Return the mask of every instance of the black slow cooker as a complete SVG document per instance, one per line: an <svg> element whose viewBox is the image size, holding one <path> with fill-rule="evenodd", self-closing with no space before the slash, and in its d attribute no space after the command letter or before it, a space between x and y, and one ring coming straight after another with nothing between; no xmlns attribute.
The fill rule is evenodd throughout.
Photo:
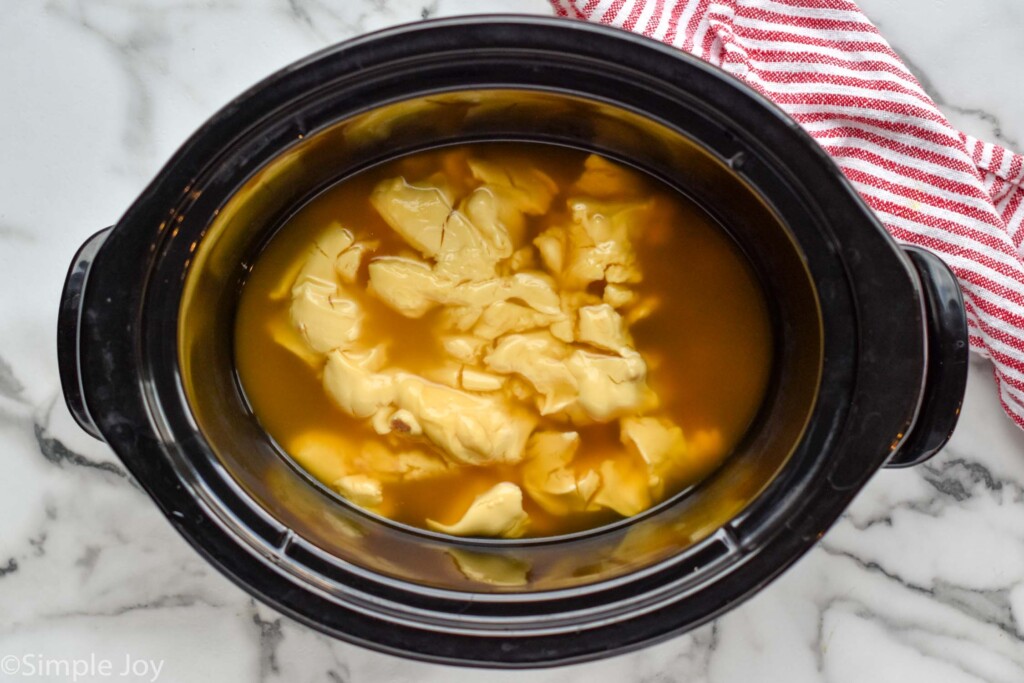
<svg viewBox="0 0 1024 683"><path fill-rule="evenodd" d="M186 142L115 226L92 236L73 261L62 298L57 336L65 400L82 428L108 443L180 533L215 566L252 595L324 633L390 653L445 663L524 667L593 659L642 646L705 623L766 585L819 539L878 468L917 464L943 446L957 420L967 369L966 319L957 282L940 260L926 252L896 245L817 143L777 108L730 76L673 48L618 30L567 20L489 16L420 23L380 32L322 51L273 75L228 104ZM515 540L459 539L382 520L331 495L286 458L256 422L237 381L232 360L233 313L247 270L286 215L324 187L371 165L417 150L476 140L525 140L594 151L641 169L692 197L731 235L754 267L770 302L776 348L773 377L765 404L745 439L722 467L700 485L636 517L590 531L559 537Z"/></svg>

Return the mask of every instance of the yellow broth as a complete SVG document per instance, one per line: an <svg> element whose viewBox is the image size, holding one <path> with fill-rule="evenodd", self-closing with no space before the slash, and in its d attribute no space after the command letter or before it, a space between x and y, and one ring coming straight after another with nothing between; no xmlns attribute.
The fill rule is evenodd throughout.
<svg viewBox="0 0 1024 683"><path fill-rule="evenodd" d="M648 364L647 382L660 398L659 414L668 417L687 435L716 430L720 438L702 460L669 482L662 499L706 477L726 458L742 438L762 403L771 367L772 345L769 318L763 294L748 263L727 235L691 200L652 178L636 174L643 195L656 201L657 215L633 242L644 279L634 287L641 297L656 297L660 304L653 314L630 327L636 348ZM543 144L477 143L456 148L422 152L377 166L327 188L288 219L257 259L242 290L235 326L235 363L244 391L262 427L286 450L305 434L315 433L326 439L336 436L339 449L361 449L374 440L393 448L394 442L377 434L364 419L352 418L337 407L324 391L321 373L276 341L270 330L290 324L287 292L314 240L328 224L340 222L360 240L379 240L380 246L370 258L409 252L409 246L387 225L368 200L377 183L397 175L416 180L441 170L463 191L474 183L464 160L469 156L497 161L512 157L525 160L555 181L559 190L547 215L527 217L526 245L554 221L565 220L568 190L580 175L587 153ZM433 479L384 483L384 505L377 511L399 522L423 527L427 518L447 524L457 521L477 496L502 481L522 484L521 463L512 465L461 466ZM414 320L399 314L362 291L357 296L366 314L360 345L387 345L388 364L416 373L428 371L442 360L436 311ZM619 458L626 468L644 468L644 462L624 456L617 423L577 426L581 444L572 465L578 473L608 457ZM606 509L561 515L550 514L524 494L523 505L530 518L528 536L545 536L572 532L614 521L619 515ZM298 462L329 488L342 472L341 459L303 459L291 451ZM566 429L541 417L538 428ZM358 281L365 284L367 263L363 262Z"/></svg>

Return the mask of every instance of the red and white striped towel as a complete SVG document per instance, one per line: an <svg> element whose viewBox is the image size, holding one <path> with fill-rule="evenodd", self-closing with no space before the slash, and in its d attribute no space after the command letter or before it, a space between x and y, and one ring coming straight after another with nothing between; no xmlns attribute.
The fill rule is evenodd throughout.
<svg viewBox="0 0 1024 683"><path fill-rule="evenodd" d="M972 349L993 361L1001 405L1019 426L1024 427L1024 189L1024 156L976 139L953 128L879 32L853 2L838 0L550 0L557 14L617 26L671 44L723 69L767 96L801 124L833 158L896 240L925 247L942 257L958 276L965 298Z"/></svg>

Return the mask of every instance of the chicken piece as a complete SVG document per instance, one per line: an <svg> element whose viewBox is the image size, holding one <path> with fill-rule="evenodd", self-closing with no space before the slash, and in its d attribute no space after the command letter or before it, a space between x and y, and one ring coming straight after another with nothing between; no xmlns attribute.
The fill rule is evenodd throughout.
<svg viewBox="0 0 1024 683"><path fill-rule="evenodd" d="M630 349L623 349L621 355L613 356L577 350L571 354L565 364L578 386L577 404L590 419L603 422L627 414L641 413L656 406L656 397L646 384L646 366L640 354Z"/></svg>
<svg viewBox="0 0 1024 683"><path fill-rule="evenodd" d="M681 428L664 418L650 417L628 417L622 419L620 426L620 439L627 448L645 462L649 471L649 479L648 484L655 496L660 498L664 490L666 479L677 477L691 467L688 462L688 453L687 444Z"/></svg>
<svg viewBox="0 0 1024 683"><path fill-rule="evenodd" d="M514 272L518 272L526 270L536 270L538 266L536 258L536 252L533 246L527 245L515 251L510 258L508 263L510 269Z"/></svg>
<svg viewBox="0 0 1024 683"><path fill-rule="evenodd" d="M375 412L371 419L371 424L375 432L380 435L385 435L395 433L405 436L419 436L423 433L422 428L415 416L405 410L394 410L390 407L384 407Z"/></svg>
<svg viewBox="0 0 1024 683"><path fill-rule="evenodd" d="M559 291L560 303L563 311L574 315L579 309L585 306L596 306L603 303L601 297L591 292L579 290L564 290Z"/></svg>
<svg viewBox="0 0 1024 683"><path fill-rule="evenodd" d="M523 465L523 484L527 493L534 501L551 514L563 516L571 513L584 511L600 485L601 480L598 474L592 470L588 470L581 476L577 476L570 466L580 443L579 435L575 432L547 432L534 432L527 446L527 458Z"/></svg>
<svg viewBox="0 0 1024 683"><path fill-rule="evenodd" d="M513 464L521 461L525 453L525 444L536 423L535 418L525 411L512 406L501 397L477 395L425 381L415 375L405 375L398 383L396 404L414 415L422 427L424 435L439 448L454 462L469 465Z"/></svg>
<svg viewBox="0 0 1024 683"><path fill-rule="evenodd" d="M331 481L345 475L349 469L347 457L353 447L347 440L327 432L306 432L301 434L286 445L286 450L302 467L321 480Z"/></svg>
<svg viewBox="0 0 1024 683"><path fill-rule="evenodd" d="M521 586L527 583L530 565L521 559L493 552L474 552L453 548L445 550L453 559L457 568L467 579L491 585L505 587L512 587Z"/></svg>
<svg viewBox="0 0 1024 683"><path fill-rule="evenodd" d="M616 309L631 305L637 300L637 296L635 292L627 286L616 284L606 284L603 294L603 301Z"/></svg>
<svg viewBox="0 0 1024 683"><path fill-rule="evenodd" d="M474 364L478 362L485 348L488 344L488 341L472 335L450 335L442 338L442 345L446 353L454 359L466 364Z"/></svg>
<svg viewBox="0 0 1024 683"><path fill-rule="evenodd" d="M657 296L651 295L641 299L626 312L625 321L627 326L631 327L635 324L649 317L660 308L661 302Z"/></svg>
<svg viewBox="0 0 1024 683"><path fill-rule="evenodd" d="M354 243L354 237L350 231L342 227L340 223L334 223L317 237L293 284L293 289L308 283L322 285L333 290L337 285L337 279L334 265L337 258Z"/></svg>
<svg viewBox="0 0 1024 683"><path fill-rule="evenodd" d="M517 376L509 376L505 384L508 395L517 400L524 403L528 403L536 399L536 392L530 383L521 377Z"/></svg>
<svg viewBox="0 0 1024 683"><path fill-rule="evenodd" d="M601 304L581 307L578 311L578 330L577 339L582 342L587 343L598 348L614 352L629 351L632 347L632 340L625 327L623 319L613 307L608 304Z"/></svg>
<svg viewBox="0 0 1024 683"><path fill-rule="evenodd" d="M334 349L346 348L360 336L364 317L364 313L356 301L340 294L336 286L329 286L308 281L294 287L292 301L289 311L292 324L296 327L310 348L319 353L324 354Z"/></svg>
<svg viewBox="0 0 1024 683"><path fill-rule="evenodd" d="M566 256L567 261L562 278L566 287L583 289L592 282L606 281L610 283L638 282L641 278L631 249L624 247L612 240L599 243L574 247Z"/></svg>
<svg viewBox="0 0 1024 683"><path fill-rule="evenodd" d="M575 341L575 335L571 319L567 317L552 323L549 328L549 332L557 339L567 344Z"/></svg>
<svg viewBox="0 0 1024 683"><path fill-rule="evenodd" d="M311 430L302 433L283 444L285 451L295 459L308 472L321 481L332 482L337 480L351 472L351 457L358 449L348 440L330 431Z"/></svg>
<svg viewBox="0 0 1024 683"><path fill-rule="evenodd" d="M568 235L563 227L550 227L535 238L532 243L537 249L543 263L548 272L556 277L560 275L564 269L566 261L566 253L568 246Z"/></svg>
<svg viewBox="0 0 1024 683"><path fill-rule="evenodd" d="M329 354L324 372L323 385L326 392L342 410L353 417L369 418L381 409L394 403L396 395L395 376L391 374L378 372L384 361L383 351L379 347L367 352L360 352L335 350Z"/></svg>
<svg viewBox="0 0 1024 683"><path fill-rule="evenodd" d="M485 357L484 362L492 371L504 374L516 374L529 381L540 395L537 399L538 409L541 415L549 415L562 410L576 401L579 390L579 382L566 364L569 348L546 332L508 335L500 340L493 351Z"/></svg>
<svg viewBox="0 0 1024 683"><path fill-rule="evenodd" d="M497 301L483 310L480 318L473 330L474 335L486 340L492 340L510 333L521 332L541 328L546 328L556 321L564 319L562 314L554 315L542 313L523 305L504 301Z"/></svg>
<svg viewBox="0 0 1024 683"><path fill-rule="evenodd" d="M518 486L510 482L501 482L475 498L459 521L451 525L445 525L429 519L426 525L433 530L457 536L517 538L523 535L530 520L523 508L522 492Z"/></svg>
<svg viewBox="0 0 1024 683"><path fill-rule="evenodd" d="M440 476L451 473L447 462L442 458L413 446L407 448L404 444L399 444L395 447L390 447L384 443L376 441L367 441L358 453L351 458L351 472L366 473L383 482L412 481Z"/></svg>
<svg viewBox="0 0 1024 683"><path fill-rule="evenodd" d="M463 366L461 374L461 384L462 388L470 391L483 392L491 392L500 390L503 386L507 378L503 376L485 372L471 367Z"/></svg>
<svg viewBox="0 0 1024 683"><path fill-rule="evenodd" d="M302 467L319 480L332 483L333 488L357 505L372 508L383 504L382 481L415 480L447 473L447 467L443 460L417 450L395 454L384 445L376 442L368 442L361 448L332 432L315 430L303 433L285 445L287 451Z"/></svg>
<svg viewBox="0 0 1024 683"><path fill-rule="evenodd" d="M334 488L344 497L360 507L371 508L378 506L383 502L383 489L380 481L364 474L351 474L339 478L334 484Z"/></svg>
<svg viewBox="0 0 1024 683"><path fill-rule="evenodd" d="M418 318L440 304L449 307L474 307L480 310L496 302L514 299L539 312L555 315L560 314L559 299L552 282L539 274L527 272L517 273L511 276L475 281L462 282L435 271L425 263L400 257L382 257L374 260L369 267L371 292L390 307L408 317Z"/></svg>
<svg viewBox="0 0 1024 683"><path fill-rule="evenodd" d="M652 503L646 473L639 470L626 460L619 458L603 460L599 468L601 484L592 501L592 506L608 508L625 517L633 516L650 507Z"/></svg>
<svg viewBox="0 0 1024 683"><path fill-rule="evenodd" d="M519 462L523 457L526 441L535 426L535 420L527 413L508 404L499 397L476 395L428 381L418 376L401 372L377 372L383 361L383 353L376 349L365 353L335 351L329 355L324 374L324 387L336 404L349 415L361 418L375 417L372 424L378 432L390 433L396 430L395 416L407 415L404 422L409 428L418 430L455 462L476 465ZM397 411L387 412L396 407Z"/></svg>
<svg viewBox="0 0 1024 683"><path fill-rule="evenodd" d="M452 470L442 458L417 450L400 452L397 457L398 468L404 480L409 481L415 481L447 474Z"/></svg>
<svg viewBox="0 0 1024 683"><path fill-rule="evenodd" d="M455 362L445 362L426 370L422 373L422 377L432 382L456 389L461 388L461 379L463 368L462 364Z"/></svg>
<svg viewBox="0 0 1024 683"><path fill-rule="evenodd" d="M420 318L440 303L441 292L454 288L456 283L437 275L429 265L420 261L398 257L381 257L372 261L369 266L370 292L391 308L409 318Z"/></svg>
<svg viewBox="0 0 1024 683"><path fill-rule="evenodd" d="M508 237L510 248L514 249L522 242L526 229L526 218L509 197L507 191L502 188L485 185L475 189L460 205L460 209L466 214L474 225L483 228L498 229Z"/></svg>
<svg viewBox="0 0 1024 683"><path fill-rule="evenodd" d="M411 184L400 177L383 181L377 185L371 196L371 203L392 228L425 257L435 259L437 271L456 278L474 280L495 277L495 265L502 259L511 256L513 248L507 229L499 218L494 196L484 189L478 189L465 199L458 209L454 207L451 195L440 188L430 185Z"/></svg>
<svg viewBox="0 0 1024 683"><path fill-rule="evenodd" d="M342 283L349 284L353 284L357 278L359 270L367 254L378 248L379 244L375 243L358 242L352 245L339 254L334 263L335 271Z"/></svg>
<svg viewBox="0 0 1024 683"><path fill-rule="evenodd" d="M404 435L415 436L420 436L423 432L422 427L414 415L409 410L399 409L392 414L390 418L390 424L394 431Z"/></svg>
<svg viewBox="0 0 1024 683"><path fill-rule="evenodd" d="M525 227L521 214L507 206L492 188L485 186L473 190L460 204L460 209L469 219L489 248L485 253L487 257L495 257L496 260L510 257L514 251L512 233L520 235Z"/></svg>
<svg viewBox="0 0 1024 683"><path fill-rule="evenodd" d="M426 257L433 258L440 252L448 223L455 213L452 198L444 193L441 188L408 183L402 176L381 181L374 189L370 198L371 203L388 224L394 230L410 245Z"/></svg>
<svg viewBox="0 0 1024 683"><path fill-rule="evenodd" d="M511 159L498 163L482 159L469 159L468 164L474 176L491 189L500 193L501 199L507 202L517 210L530 215L541 215L547 212L551 201L558 191L558 185L546 174L524 161Z"/></svg>
<svg viewBox="0 0 1024 683"><path fill-rule="evenodd" d="M499 163L481 159L470 159L468 163L473 176L489 187L508 191L507 198L518 210L531 215L542 215L548 210L551 200L558 191L558 186L551 178L525 161L512 159Z"/></svg>
<svg viewBox="0 0 1024 683"><path fill-rule="evenodd" d="M495 301L515 299L539 312L557 316L561 312L559 296L555 289L553 281L548 277L536 272L520 272L508 277L499 279Z"/></svg>
<svg viewBox="0 0 1024 683"><path fill-rule="evenodd" d="M334 263L338 256L352 245L353 238L350 232L335 224L318 237L313 248L301 267L291 290L290 320L312 350L323 355L333 349L347 347L360 335L364 314L356 301L348 296L340 289Z"/></svg>
<svg viewBox="0 0 1024 683"><path fill-rule="evenodd" d="M636 197L644 193L645 189L645 183L643 178L639 173L628 168L610 161L599 155L591 154L584 162L584 171L574 184L573 189L580 194L600 199L628 199Z"/></svg>
<svg viewBox="0 0 1024 683"><path fill-rule="evenodd" d="M628 237L634 212L615 205L603 205L576 199L570 206L574 220L569 226L554 226L541 233L533 242L547 271L554 275L563 287L572 290L584 290L590 283L604 281L617 284L639 282L642 277L631 242ZM610 213L610 218L601 212Z"/></svg>
<svg viewBox="0 0 1024 683"><path fill-rule="evenodd" d="M682 484L692 484L708 474L714 467L720 463L725 453L725 445L721 432L717 429L702 430L691 433L687 441L689 467L681 475Z"/></svg>
<svg viewBox="0 0 1024 683"><path fill-rule="evenodd" d="M439 325L441 329L448 330L455 330L461 332L469 332L478 322L483 313L483 308L479 306L468 305L466 306L452 306L442 309L439 319ZM486 343L489 341L482 339L480 341Z"/></svg>

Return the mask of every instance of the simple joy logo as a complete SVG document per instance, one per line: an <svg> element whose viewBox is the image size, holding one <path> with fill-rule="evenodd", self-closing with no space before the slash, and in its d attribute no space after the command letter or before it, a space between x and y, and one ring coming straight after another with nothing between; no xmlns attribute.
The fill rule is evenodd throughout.
<svg viewBox="0 0 1024 683"><path fill-rule="evenodd" d="M115 678L156 683L162 673L165 661L136 658L127 653L122 659L98 657L95 653L79 658L53 657L35 653L20 655L6 655L0 659L0 672L6 677L62 679L76 683L80 680L94 680L98 678Z"/></svg>

